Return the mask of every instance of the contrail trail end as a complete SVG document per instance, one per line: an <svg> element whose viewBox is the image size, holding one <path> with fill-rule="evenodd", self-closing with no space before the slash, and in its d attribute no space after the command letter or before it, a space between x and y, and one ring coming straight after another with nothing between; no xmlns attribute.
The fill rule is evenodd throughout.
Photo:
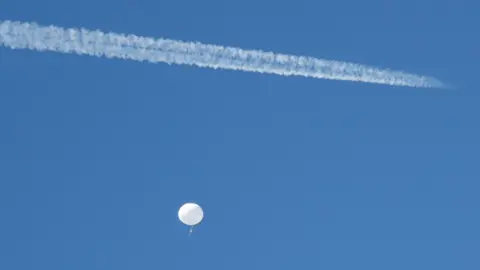
<svg viewBox="0 0 480 270"><path fill-rule="evenodd" d="M54 26L42 26L36 23L32 23L13 21L0 21L0 45L14 49L28 49L40 51L48 51L111 58L116 58L156 63L181 64L217 69L224 69L274 74L284 76L301 76L321 79L340 80L414 87L437 88L443 87L442 83L434 78L410 74L399 71L384 70L358 64L299 56L280 54L255 50L246 50L238 48L166 39L159 39L114 33L106 33L96 30L65 28Z"/></svg>

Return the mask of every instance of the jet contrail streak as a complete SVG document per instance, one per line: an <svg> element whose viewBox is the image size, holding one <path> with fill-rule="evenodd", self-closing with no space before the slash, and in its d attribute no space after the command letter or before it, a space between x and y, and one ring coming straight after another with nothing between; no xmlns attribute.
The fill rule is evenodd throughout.
<svg viewBox="0 0 480 270"><path fill-rule="evenodd" d="M0 45L14 49L30 49L40 51L49 51L61 53L71 53L101 57L125 59L157 63L161 62L169 64L183 64L216 69L225 69L275 74L285 76L302 76L322 79L341 80L372 83L416 87L437 88L444 87L442 83L434 78L415 75L397 71L384 70L357 64L298 56L220 46L166 39L159 39L114 33L106 33L96 30L65 28L54 26L42 26L36 23L30 23L14 21L0 21Z"/></svg>

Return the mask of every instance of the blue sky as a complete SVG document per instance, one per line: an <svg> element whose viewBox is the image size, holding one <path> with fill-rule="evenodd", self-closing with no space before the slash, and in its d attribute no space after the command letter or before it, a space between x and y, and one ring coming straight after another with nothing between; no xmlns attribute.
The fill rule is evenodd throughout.
<svg viewBox="0 0 480 270"><path fill-rule="evenodd" d="M479 269L479 195L479 99L477 78L480 14L479 1L432 0L376 1L269 1L117 1L1 0L0 20L15 20L185 40L355 62L436 77L458 87L452 90L419 89L206 69L30 51L15 51L0 46L0 269L98 270L157 269L179 270L310 269L347 270ZM188 230L177 218L177 209L186 201L197 201L205 210L205 219L189 239Z"/></svg>

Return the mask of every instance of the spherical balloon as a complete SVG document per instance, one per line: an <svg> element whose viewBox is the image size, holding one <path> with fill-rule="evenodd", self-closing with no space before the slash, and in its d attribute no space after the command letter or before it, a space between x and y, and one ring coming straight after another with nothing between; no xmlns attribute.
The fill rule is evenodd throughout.
<svg viewBox="0 0 480 270"><path fill-rule="evenodd" d="M192 203L186 203L179 209L178 214L180 221L189 226L193 226L198 224L202 221L204 214L202 209L198 204Z"/></svg>

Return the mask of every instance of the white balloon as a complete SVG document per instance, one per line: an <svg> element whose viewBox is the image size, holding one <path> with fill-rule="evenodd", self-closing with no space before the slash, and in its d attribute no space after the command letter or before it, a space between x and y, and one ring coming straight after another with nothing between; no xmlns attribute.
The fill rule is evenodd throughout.
<svg viewBox="0 0 480 270"><path fill-rule="evenodd" d="M187 203L183 205L182 205L178 212L178 216L180 220L180 221L189 226L193 226L199 224L202 220L204 216L203 210L202 209L198 204L192 203Z"/></svg>

